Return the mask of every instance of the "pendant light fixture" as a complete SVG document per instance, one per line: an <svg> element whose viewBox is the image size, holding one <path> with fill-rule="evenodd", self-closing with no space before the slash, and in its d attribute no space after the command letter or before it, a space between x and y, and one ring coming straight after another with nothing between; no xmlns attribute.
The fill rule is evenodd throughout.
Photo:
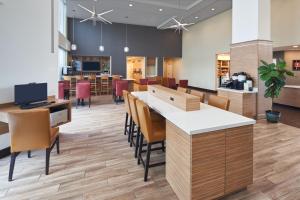
<svg viewBox="0 0 300 200"><path fill-rule="evenodd" d="M127 30L128 32L127 27L127 23L126 26L126 38L124 50L125 53L128 53L130 50L128 46L128 41L127 38L128 40L127 35Z"/></svg>
<svg viewBox="0 0 300 200"><path fill-rule="evenodd" d="M74 41L75 41L75 35L74 30L75 22L74 24L75 18L73 15L73 27L72 25L73 31L73 39L72 37L73 41L71 45L71 49L72 51L76 51L77 50L77 46Z"/></svg>
<svg viewBox="0 0 300 200"><path fill-rule="evenodd" d="M100 38L101 36L99 49L100 52L104 52L105 49L103 45L102 40L103 35L102 34L102 23L100 23L101 29L101 33L99 34L101 34Z"/></svg>

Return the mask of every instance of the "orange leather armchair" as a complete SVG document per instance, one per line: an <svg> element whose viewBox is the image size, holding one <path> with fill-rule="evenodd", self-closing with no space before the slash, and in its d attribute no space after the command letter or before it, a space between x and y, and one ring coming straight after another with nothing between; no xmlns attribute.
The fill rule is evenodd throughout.
<svg viewBox="0 0 300 200"><path fill-rule="evenodd" d="M59 128L50 128L50 114L48 109L34 109L32 110L24 110L16 111L8 113L9 129L10 134L11 138L11 160L10 165L9 176L8 180L12 182L12 179L16 157L17 157L19 153L26 151L28 152L28 157L31 158L31 150L46 149L46 163L45 174L48 175L49 171L49 167L50 153L56 143L57 148L57 152L59 155Z"/></svg>

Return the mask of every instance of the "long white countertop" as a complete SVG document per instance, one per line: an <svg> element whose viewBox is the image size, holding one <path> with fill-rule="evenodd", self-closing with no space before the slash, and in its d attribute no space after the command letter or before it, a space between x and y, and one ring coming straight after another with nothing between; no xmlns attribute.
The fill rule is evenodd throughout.
<svg viewBox="0 0 300 200"><path fill-rule="evenodd" d="M146 91L144 92L132 92L132 94L149 105L152 109L159 113L169 121L174 124L188 134L191 135L209 132L225 129L238 127L255 124L257 122L255 120L233 113L226 111L201 103L200 106L200 110L187 112L180 109L150 94L150 93Z"/></svg>
<svg viewBox="0 0 300 200"><path fill-rule="evenodd" d="M253 91L241 90L230 89L230 88L219 87L218 89L217 87L217 90L228 91L237 93L250 94L258 93L258 88L253 88Z"/></svg>

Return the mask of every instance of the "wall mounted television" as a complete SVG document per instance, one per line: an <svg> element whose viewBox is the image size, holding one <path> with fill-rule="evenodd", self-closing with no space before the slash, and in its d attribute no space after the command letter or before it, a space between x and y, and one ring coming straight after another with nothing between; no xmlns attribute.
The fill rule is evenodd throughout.
<svg viewBox="0 0 300 200"><path fill-rule="evenodd" d="M39 102L47 101L47 83L28 83L30 84L17 85L16 84L14 88L15 98L15 104L22 105L24 105Z"/></svg>
<svg viewBox="0 0 300 200"><path fill-rule="evenodd" d="M98 71L102 70L100 68L100 62L82 62L82 71Z"/></svg>

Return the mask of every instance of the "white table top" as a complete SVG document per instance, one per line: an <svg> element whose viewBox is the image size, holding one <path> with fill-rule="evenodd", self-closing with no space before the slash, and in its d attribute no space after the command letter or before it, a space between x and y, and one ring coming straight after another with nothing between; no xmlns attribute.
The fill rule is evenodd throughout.
<svg viewBox="0 0 300 200"><path fill-rule="evenodd" d="M179 109L172 105L152 95L146 91L147 92L132 92L132 94L149 105L153 109L159 113L169 121L174 124L188 134L191 135L209 132L231 128L239 127L249 125L255 124L257 122L252 119L244 117L240 115L226 111L201 103L200 110L187 112Z"/></svg>
<svg viewBox="0 0 300 200"><path fill-rule="evenodd" d="M238 90L227 88L220 87L218 88L217 89L217 90L228 91L237 93L250 94L258 93L258 88L253 88L253 91L242 90Z"/></svg>
<svg viewBox="0 0 300 200"><path fill-rule="evenodd" d="M283 87L287 88L300 89L300 85L286 85Z"/></svg>

